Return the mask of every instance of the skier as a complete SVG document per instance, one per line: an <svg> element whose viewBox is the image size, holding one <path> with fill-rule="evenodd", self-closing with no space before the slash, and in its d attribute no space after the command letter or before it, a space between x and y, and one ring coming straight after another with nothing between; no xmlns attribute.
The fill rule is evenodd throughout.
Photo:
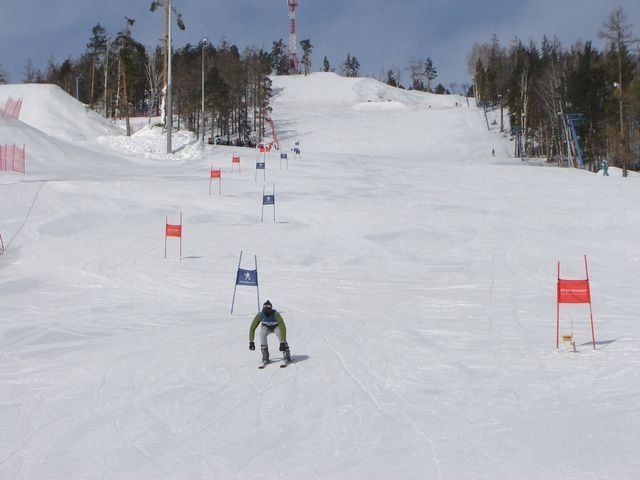
<svg viewBox="0 0 640 480"><path fill-rule="evenodd" d="M281 367L285 366L292 361L289 348L286 338L286 325L280 313L273 309L271 303L268 299L263 305L262 311L255 316L251 324L249 334L249 349L253 351L255 348L254 338L257 327L261 324L260 335L260 340L262 356L262 363L261 368L265 366L269 361L269 354L267 338L269 334L275 333L280 342L279 350L283 353L284 361Z"/></svg>
<svg viewBox="0 0 640 480"><path fill-rule="evenodd" d="M602 163L603 176L609 176L608 171L608 163L606 159L604 159L603 158Z"/></svg>

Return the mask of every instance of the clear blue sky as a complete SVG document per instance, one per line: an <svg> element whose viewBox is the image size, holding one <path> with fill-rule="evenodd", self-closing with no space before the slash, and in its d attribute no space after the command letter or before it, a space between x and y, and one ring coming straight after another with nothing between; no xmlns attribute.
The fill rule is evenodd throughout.
<svg viewBox="0 0 640 480"><path fill-rule="evenodd" d="M409 74L406 69L411 58L422 59L431 57L439 73L437 81L445 84L470 82L466 59L474 43L487 42L495 32L505 46L516 36L526 41L532 39L539 43L543 35L557 35L565 47L579 40L592 40L599 49L604 47L596 35L613 7L623 6L636 36L640 36L640 2L636 0L605 1L601 0L490 0L482 2L474 0L298 0L298 41L309 38L313 46L313 70L319 70L325 55L337 69L349 53L360 61L362 75L379 77L384 70L401 69L401 83L408 85ZM0 65L10 76L10 80L17 83L22 81L27 60L31 59L36 68L44 69L50 56L59 63L68 57L77 58L84 51L94 25L99 22L113 35L123 28L126 16L137 20L132 29L135 39L148 46L157 45L162 34L162 12L149 12L151 0L2 0L2 27L0 31ZM224 38L241 49L253 45L270 50L273 40L288 40L288 9L286 0L173 0L173 4L182 14L187 27L185 32L176 31L174 47L197 42L205 35L216 45Z"/></svg>

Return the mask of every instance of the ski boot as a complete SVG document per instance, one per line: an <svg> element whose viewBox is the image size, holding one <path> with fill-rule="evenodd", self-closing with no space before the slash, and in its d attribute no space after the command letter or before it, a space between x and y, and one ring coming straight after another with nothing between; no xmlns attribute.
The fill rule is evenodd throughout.
<svg viewBox="0 0 640 480"><path fill-rule="evenodd" d="M283 362L281 365L282 368L286 367L290 362L291 364L291 356L289 347L287 342L281 342L280 346L280 350L283 354Z"/></svg>

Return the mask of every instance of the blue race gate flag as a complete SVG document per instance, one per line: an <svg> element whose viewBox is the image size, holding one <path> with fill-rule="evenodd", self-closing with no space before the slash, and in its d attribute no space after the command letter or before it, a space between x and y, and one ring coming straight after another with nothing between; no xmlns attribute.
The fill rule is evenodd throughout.
<svg viewBox="0 0 640 480"><path fill-rule="evenodd" d="M237 274L236 285L251 286L258 286L258 279L257 270L248 270L239 268Z"/></svg>
<svg viewBox="0 0 640 480"><path fill-rule="evenodd" d="M241 268L242 256L242 252L241 250L239 260L234 289L231 310L231 314L233 314L237 285L244 286L256 287L257 298L258 302L258 311L260 308L260 303L258 281L257 256L254 255L255 267L253 270Z"/></svg>
<svg viewBox="0 0 640 480"><path fill-rule="evenodd" d="M263 205L273 205L275 202L275 196L273 195L263 195Z"/></svg>
<svg viewBox="0 0 640 480"><path fill-rule="evenodd" d="M263 159L263 161L258 160L256 163L255 176L255 180L257 181L258 170L262 170L263 172L263 180L266 180L266 163Z"/></svg>
<svg viewBox="0 0 640 480"><path fill-rule="evenodd" d="M264 220L264 209L265 205L268 206L273 206L273 218L274 224L276 220L276 216L275 209L276 209L275 202L275 185L273 185L273 189L271 194L265 194L265 186L263 186L263 196L261 218L261 224Z"/></svg>

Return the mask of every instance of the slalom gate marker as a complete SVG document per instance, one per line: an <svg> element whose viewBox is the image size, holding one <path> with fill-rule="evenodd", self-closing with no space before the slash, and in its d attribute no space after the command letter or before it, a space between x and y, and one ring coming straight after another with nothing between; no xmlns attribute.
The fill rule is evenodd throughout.
<svg viewBox="0 0 640 480"><path fill-rule="evenodd" d="M234 289L231 310L231 314L233 314L237 285L246 286L256 286L258 312L260 309L260 302L258 282L257 257L254 254L255 269L251 270L241 268L242 256L242 252L241 250L238 265Z"/></svg>
<svg viewBox="0 0 640 480"><path fill-rule="evenodd" d="M214 169L212 165L211 167L210 171L209 194L210 197L211 193L211 187L212 181L213 179L217 179L219 188L218 187L219 193L220 196L221 194L221 181L222 183L221 174L221 168Z"/></svg>
<svg viewBox="0 0 640 480"><path fill-rule="evenodd" d="M182 258L182 238L183 234L182 229L183 224L182 219L182 212L180 212L180 223L176 225L177 224L168 224L168 217L166 217L165 228L165 241L164 258L167 259L167 241L168 237L175 237L179 238L180 245L179 243L180 261Z"/></svg>
<svg viewBox="0 0 640 480"><path fill-rule="evenodd" d="M557 314L556 337L556 349L559 349L560 339L560 304L589 304L590 323L593 349L596 350L595 335L592 308L589 277L587 262L587 258L584 254L584 263L586 279L562 279L560 276L560 262L558 262L557 297ZM575 350L575 342L572 331L571 335L562 335L563 341L570 342Z"/></svg>
<svg viewBox="0 0 640 480"><path fill-rule="evenodd" d="M10 96L6 101L4 109L0 109L0 118L10 118L19 119L22 103L23 99L21 98L17 100L12 99Z"/></svg>
<svg viewBox="0 0 640 480"><path fill-rule="evenodd" d="M289 164L288 160L288 156L286 152L282 152L280 155L280 168L282 171L282 160L285 160L286 162L286 168L288 171Z"/></svg>
<svg viewBox="0 0 640 480"><path fill-rule="evenodd" d="M261 143L259 146L259 153L266 154L266 153L270 153L273 146L273 143Z"/></svg>
<svg viewBox="0 0 640 480"><path fill-rule="evenodd" d="M265 186L263 186L263 194L262 199L263 197L262 205L261 222L262 224L264 217L264 209L265 205L273 205L273 222L276 223L276 217L275 194L275 184L272 188L272 195L265 194Z"/></svg>
<svg viewBox="0 0 640 480"><path fill-rule="evenodd" d="M255 181L257 181L258 171L258 170L262 170L263 172L263 181L266 181L266 164L265 160L261 161L259 159L256 163L255 174Z"/></svg>
<svg viewBox="0 0 640 480"><path fill-rule="evenodd" d="M24 144L21 149L15 145L8 145L0 145L0 171L14 171L19 173L26 174L26 159L25 148Z"/></svg>
<svg viewBox="0 0 640 480"><path fill-rule="evenodd" d="M256 160L256 163L262 163L266 164L267 160L267 153L269 157L270 160L271 151L273 144L271 143L260 143L257 148L258 152Z"/></svg>
<svg viewBox="0 0 640 480"><path fill-rule="evenodd" d="M241 173L241 167L240 156L235 154L232 157L232 165L231 172L233 173L235 164L236 165L238 165L238 172Z"/></svg>
<svg viewBox="0 0 640 480"><path fill-rule="evenodd" d="M1 255L5 252L5 248L3 240L1 234L0 235L0 255Z"/></svg>
<svg viewBox="0 0 640 480"><path fill-rule="evenodd" d="M270 155L271 149L271 144L261 143L257 146L257 162L262 157L263 161L266 161L267 153L269 153Z"/></svg>

